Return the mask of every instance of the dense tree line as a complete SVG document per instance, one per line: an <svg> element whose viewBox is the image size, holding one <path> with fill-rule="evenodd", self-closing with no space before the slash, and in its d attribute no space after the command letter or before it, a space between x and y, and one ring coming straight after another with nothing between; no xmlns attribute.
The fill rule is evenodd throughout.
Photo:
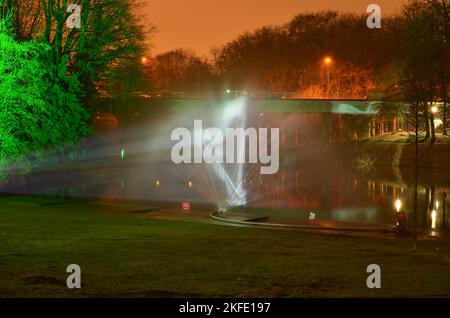
<svg viewBox="0 0 450 318"><path fill-rule="evenodd" d="M242 35L216 52L214 61L221 75L233 86L241 87L246 86L250 90L260 90L297 92L299 97L310 97L359 98L367 96L369 91L373 86L373 79L374 71L390 54L390 50L386 45L386 40L389 34L382 29L368 29L366 25L367 16L327 11L325 12L298 15L291 22L281 27L265 27L250 33ZM334 61L331 65L323 65L324 56L331 56ZM327 72L329 72L329 83L327 83Z"/></svg>
<svg viewBox="0 0 450 318"><path fill-rule="evenodd" d="M214 88L209 86L214 77L211 67L207 61L200 58L190 51L182 49L178 49L158 55L150 60L146 68L146 72L150 75L153 90L166 91L198 91L212 89Z"/></svg>
<svg viewBox="0 0 450 318"><path fill-rule="evenodd" d="M196 78L197 86L210 86L212 77L223 86L238 90L282 92L296 92L299 97L312 97L359 98L366 97L375 85L375 70L386 65L392 58L394 47L389 44L394 36L387 25L393 23L394 18L386 18L384 22L386 26L382 29L368 29L366 23L367 16L327 11L316 13L300 14L284 26L263 27L252 32L244 33L222 47L213 50L213 58L209 61L203 61L192 53L185 52L184 56L176 55L176 51L162 54L154 57L155 67L152 74L158 74L153 81L155 89L163 86L167 89L187 89L185 85L179 81L178 77L188 78L192 76ZM334 61L329 70L324 67L322 59L326 56L332 56ZM330 88L325 83L326 72L330 72ZM193 64L202 64L203 73L195 68ZM164 72L164 68L177 69L181 72ZM185 84L191 85L191 81L184 79ZM177 68L177 64L185 64L183 68ZM326 94L328 89L330 97ZM191 67L186 65L191 63Z"/></svg>

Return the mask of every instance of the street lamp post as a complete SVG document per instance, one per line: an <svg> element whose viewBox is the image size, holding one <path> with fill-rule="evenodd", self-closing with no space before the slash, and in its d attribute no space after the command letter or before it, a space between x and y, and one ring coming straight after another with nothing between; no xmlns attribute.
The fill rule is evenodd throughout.
<svg viewBox="0 0 450 318"><path fill-rule="evenodd" d="M329 56L325 56L323 60L323 64L325 65L327 73L326 72L327 80L327 96L329 99L330 95L330 68L333 62L333 59Z"/></svg>

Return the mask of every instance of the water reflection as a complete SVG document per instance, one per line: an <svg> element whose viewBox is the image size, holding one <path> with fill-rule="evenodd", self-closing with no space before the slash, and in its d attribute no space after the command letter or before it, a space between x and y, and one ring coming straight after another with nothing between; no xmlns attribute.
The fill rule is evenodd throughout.
<svg viewBox="0 0 450 318"><path fill-rule="evenodd" d="M377 178L372 174L361 175L359 171L354 171L340 167L320 167L309 167L303 170L283 171L278 177L263 176L259 182L248 190L249 206L262 209L263 213L278 217L307 217L312 210L316 215L316 219L339 221L360 222L388 224L396 225L396 213L404 213L408 224L413 227L413 222L417 222L419 229L437 230L448 228L446 217L448 201L447 193L450 189L444 186L430 186L422 184L418 188L418 211L417 220L414 216L414 186L406 184L398 184L388 179Z"/></svg>
<svg viewBox="0 0 450 318"><path fill-rule="evenodd" d="M280 172L276 175L265 175L246 173L242 184L247 193L247 206L236 208L279 218L301 218L308 220L312 214L315 220L322 221L358 222L394 225L398 222L397 217L398 212L404 213L410 226L416 223L419 229L439 231L448 229L447 212L449 186L421 183L418 188L418 216L414 218L414 188L411 184L399 183L392 178L375 171L363 174L359 171L351 167L339 165L304 165L300 167L288 166L280 167ZM144 164L132 163L133 164L90 168L30 174L0 186L0 190L11 192L68 195L123 199L135 199L151 201L162 201L216 204L210 188L220 187L219 181L204 179L201 165L196 168L190 167L174 170L166 163L148 165Z"/></svg>

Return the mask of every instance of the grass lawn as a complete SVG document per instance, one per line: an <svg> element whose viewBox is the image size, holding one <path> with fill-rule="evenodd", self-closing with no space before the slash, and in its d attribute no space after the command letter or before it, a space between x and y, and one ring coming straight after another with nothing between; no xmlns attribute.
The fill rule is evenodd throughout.
<svg viewBox="0 0 450 318"><path fill-rule="evenodd" d="M450 296L450 248L448 244L433 242L419 242L415 252L410 241L327 236L302 232L231 227L218 225L148 219L141 215L115 212L107 207L80 202L60 205L43 205L39 198L1 198L0 206L0 297L156 297L175 296L212 297L216 296L237 297L330 297L365 296ZM69 291L65 285L67 264L80 264L82 272L82 289ZM371 290L366 287L366 266L375 263L382 267L382 289Z"/></svg>

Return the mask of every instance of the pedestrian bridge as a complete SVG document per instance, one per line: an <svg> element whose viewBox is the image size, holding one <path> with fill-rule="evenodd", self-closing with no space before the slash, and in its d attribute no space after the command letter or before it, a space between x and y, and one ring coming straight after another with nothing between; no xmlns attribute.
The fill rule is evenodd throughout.
<svg viewBox="0 0 450 318"><path fill-rule="evenodd" d="M360 115L375 115L379 113L382 108L384 112L394 112L396 108L395 102L391 102L372 100L316 100L294 99L261 99L242 96L234 97L226 98L208 98L198 99L176 98L149 98L142 101L143 104L154 109L162 108L176 112L189 112L215 110L219 109L225 106L229 103L234 103L239 101L246 105L247 109L252 112L269 113L314 113Z"/></svg>

